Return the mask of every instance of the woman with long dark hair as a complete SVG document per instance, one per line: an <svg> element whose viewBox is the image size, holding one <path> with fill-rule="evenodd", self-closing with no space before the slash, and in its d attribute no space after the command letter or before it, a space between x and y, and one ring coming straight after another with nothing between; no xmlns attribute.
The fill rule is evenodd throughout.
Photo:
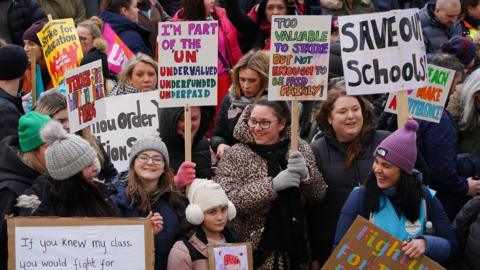
<svg viewBox="0 0 480 270"><path fill-rule="evenodd" d="M438 262L445 262L455 253L457 244L453 229L439 201L435 196L435 192L421 184L421 175L413 169L417 155L416 138L416 132L418 125L414 120L408 120L403 128L397 130L379 144L374 153L375 160L372 168L372 172L367 178L365 185L353 190L342 208L335 237L335 244L338 244L356 217L360 215L397 238L403 241L401 249L403 254L411 258L416 258L425 255Z"/></svg>

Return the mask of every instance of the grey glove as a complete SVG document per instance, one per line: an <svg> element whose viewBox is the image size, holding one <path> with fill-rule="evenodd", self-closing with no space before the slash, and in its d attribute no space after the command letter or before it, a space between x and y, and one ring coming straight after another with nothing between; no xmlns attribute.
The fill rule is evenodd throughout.
<svg viewBox="0 0 480 270"><path fill-rule="evenodd" d="M300 175L300 179L302 179L306 178L309 174L309 172L305 162L305 160L300 152L296 151L292 153L291 153L289 158L288 161L288 165L287 167L290 172L299 174Z"/></svg>
<svg viewBox="0 0 480 270"><path fill-rule="evenodd" d="M292 187L299 187L300 183L300 175L297 173L292 173L288 169L281 171L277 176L272 179L272 185L274 190L278 192L279 191Z"/></svg>

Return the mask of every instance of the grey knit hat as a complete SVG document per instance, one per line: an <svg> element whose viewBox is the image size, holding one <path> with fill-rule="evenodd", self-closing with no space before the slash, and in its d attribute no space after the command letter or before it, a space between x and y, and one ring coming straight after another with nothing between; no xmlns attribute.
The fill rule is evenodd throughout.
<svg viewBox="0 0 480 270"><path fill-rule="evenodd" d="M88 142L79 136L67 133L59 122L55 121L51 121L43 127L41 131L41 138L48 146L45 152L45 159L47 171L52 178L56 180L64 180L80 172L94 161L97 156L95 151Z"/></svg>
<svg viewBox="0 0 480 270"><path fill-rule="evenodd" d="M165 167L169 167L169 156L167 148L164 142L157 136L147 136L136 141L134 145L132 147L129 156L130 162L130 166L132 166L134 160L139 153L146 151L151 150L159 152L162 155L165 162Z"/></svg>

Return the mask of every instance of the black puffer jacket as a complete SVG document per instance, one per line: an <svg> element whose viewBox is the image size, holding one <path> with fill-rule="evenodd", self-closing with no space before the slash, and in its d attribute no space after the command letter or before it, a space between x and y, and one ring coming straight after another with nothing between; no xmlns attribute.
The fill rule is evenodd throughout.
<svg viewBox="0 0 480 270"><path fill-rule="evenodd" d="M453 223L454 229L456 233L458 242L458 253L460 257L460 261L464 261L461 269L470 270L479 269L480 265L480 196L476 196L467 202L456 217Z"/></svg>
<svg viewBox="0 0 480 270"><path fill-rule="evenodd" d="M11 38L13 43L21 46L23 45L22 36L25 31L36 21L41 20L48 20L44 12L35 0L10 0L11 3L8 10L7 15L8 28L10 32Z"/></svg>
<svg viewBox="0 0 480 270"><path fill-rule="evenodd" d="M373 153L375 149L380 143L384 139L390 134L386 131L372 131L367 133L364 137L362 150L351 166L347 168L345 165L345 156L347 145L339 142L334 138L334 135L327 135L313 142L311 146L316 158L316 162L320 172L322 174L327 185L326 197L324 201L317 205L308 208L307 215L308 220L309 240L311 245L312 259L317 260L322 264L326 261L331 252L334 239L337 222L343 205L354 187L361 185L370 171L373 163Z"/></svg>
<svg viewBox="0 0 480 270"><path fill-rule="evenodd" d="M185 159L184 146L184 140L182 136L177 134L176 131L177 123L184 113L184 107L176 107L174 108L165 108L160 110L159 125L160 136L167 146L170 158L170 167L176 172ZM207 178L211 179L212 175L211 168L211 156L209 143L205 136L213 117L215 108L210 106L201 106L201 119L199 128L193 139L192 146L192 162L196 163L196 178Z"/></svg>
<svg viewBox="0 0 480 270"><path fill-rule="evenodd" d="M0 141L8 136L13 135L18 135L18 121L21 116L25 113L22 104L21 98L13 96L8 93L1 88L0 89Z"/></svg>

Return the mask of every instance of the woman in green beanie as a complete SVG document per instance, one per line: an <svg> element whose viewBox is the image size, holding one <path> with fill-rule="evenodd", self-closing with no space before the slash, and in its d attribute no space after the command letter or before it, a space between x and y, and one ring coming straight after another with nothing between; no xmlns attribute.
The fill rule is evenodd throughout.
<svg viewBox="0 0 480 270"><path fill-rule="evenodd" d="M33 185L38 177L45 172L45 164L44 153L47 147L40 137L40 130L46 123L50 121L50 117L36 112L30 112L20 117L18 124L18 135L12 135L5 138L0 142L0 216L13 214L18 215L20 210L14 206L18 196L22 194L25 190ZM3 219L0 223L0 258L7 258L7 243L6 224ZM5 260L0 260L3 264ZM3 270L3 265L0 266Z"/></svg>

